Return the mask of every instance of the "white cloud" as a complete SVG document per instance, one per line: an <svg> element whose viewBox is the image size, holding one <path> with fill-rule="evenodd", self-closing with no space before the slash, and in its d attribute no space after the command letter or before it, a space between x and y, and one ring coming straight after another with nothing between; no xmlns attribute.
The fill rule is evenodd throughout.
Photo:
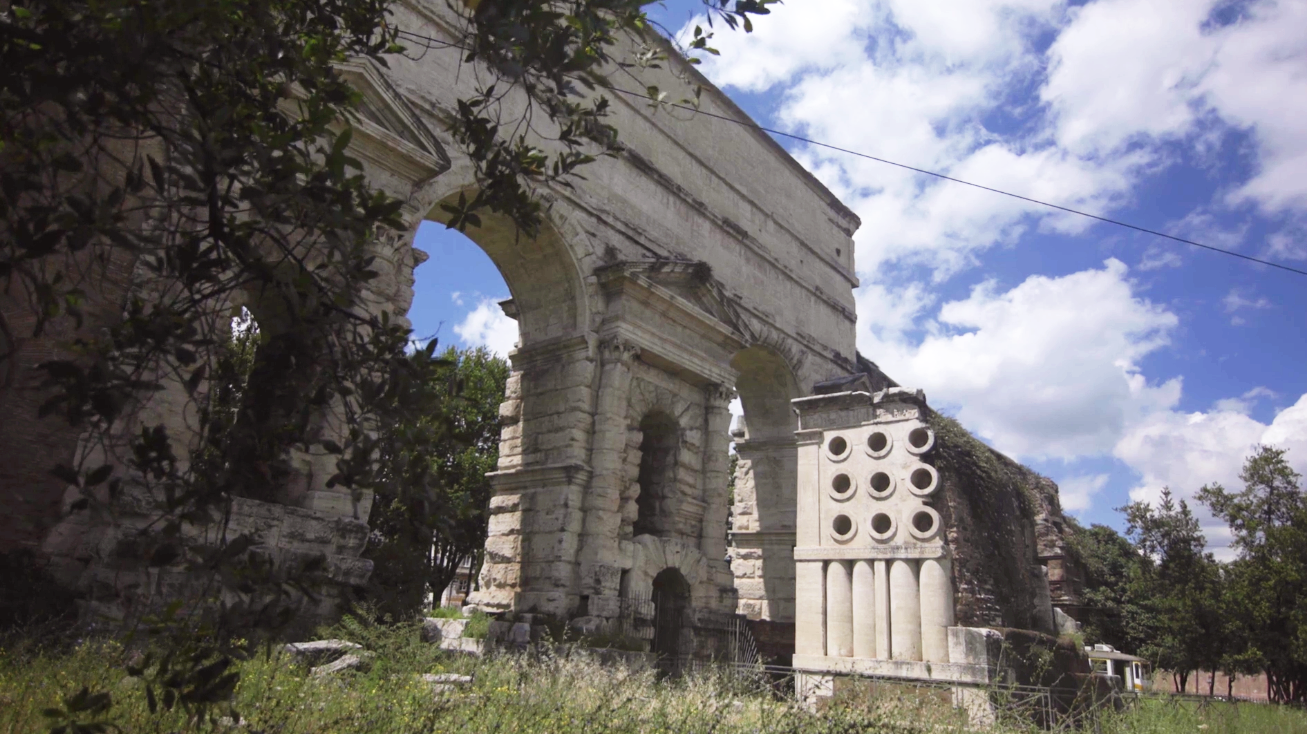
<svg viewBox="0 0 1307 734"><path fill-rule="evenodd" d="M1233 314L1230 321L1232 325L1239 326L1246 324L1246 320L1243 316L1237 315L1238 311L1245 309L1253 309L1257 310L1271 308L1272 304L1268 299L1261 297L1254 299L1244 297L1239 288L1233 288L1225 297L1222 302L1224 308L1227 313Z"/></svg>
<svg viewBox="0 0 1307 734"><path fill-rule="evenodd" d="M1159 270L1163 268L1178 267L1183 264L1183 260L1175 248L1164 245L1150 245L1145 251L1136 269L1143 271Z"/></svg>
<svg viewBox="0 0 1307 734"><path fill-rule="evenodd" d="M1307 2L1263 0L1242 7L1237 21L1222 26L1212 24L1212 13L1224 4L1216 0L1099 0L1072 11L1073 20L1059 35L1049 51L1049 77L1040 94L1056 117L1056 137L1062 146L1083 155L1106 155L1127 146L1208 134L1210 125L1248 131L1256 147L1258 172L1230 193L1230 202L1253 201L1267 211L1307 208L1307 178L1301 175L1307 155L1307 83Z"/></svg>
<svg viewBox="0 0 1307 734"><path fill-rule="evenodd" d="M1094 496L1100 492L1106 485L1110 476L1106 474L1096 474L1071 477L1059 482L1059 497L1063 510L1078 515L1083 513L1092 507Z"/></svg>
<svg viewBox="0 0 1307 734"><path fill-rule="evenodd" d="M453 304L454 303L461 306L464 305L464 301L461 291L454 291L450 293Z"/></svg>
<svg viewBox="0 0 1307 734"><path fill-rule="evenodd" d="M1135 295L1124 264L1108 259L1101 270L1088 270L1057 278L1033 276L1005 293L989 282L974 289L967 299L944 304L932 318L923 318L925 302L918 299L905 306L892 303L892 292L877 284L858 290L859 348L901 382L925 389L933 404L955 406L959 420L1000 449L1019 457L1073 457L1108 453L1131 423L1150 412L1169 409L1180 399L1179 379L1151 385L1136 366L1144 356L1166 344L1179 319L1168 310ZM914 317L926 322L926 336L914 341L898 326ZM880 328L879 314L895 314L889 329Z"/></svg>
<svg viewBox="0 0 1307 734"><path fill-rule="evenodd" d="M1134 426L1118 443L1113 454L1141 474L1141 480L1130 492L1131 500L1156 502L1163 487L1169 487L1176 497L1187 499L1202 523L1211 547L1218 551L1218 557L1228 558L1232 553L1224 547L1229 537L1228 528L1212 518L1194 499L1199 489L1206 484L1219 483L1231 490L1243 489L1238 477L1244 461L1258 443L1289 449L1288 460L1299 473L1307 473L1307 395L1303 395L1295 404L1279 412L1268 426L1227 404L1206 412L1185 413L1160 410Z"/></svg>
<svg viewBox="0 0 1307 734"><path fill-rule="evenodd" d="M831 69L857 63L863 59L868 32L875 22L875 13L867 0L805 0L775 6L768 17L755 24L753 33L718 31L709 44L721 52L722 56L699 54L704 60L702 70L720 86L730 86L747 91L762 91L789 79L798 72L816 69ZM709 31L702 16L690 20L677 35L684 44L690 37L696 24Z"/></svg>
<svg viewBox="0 0 1307 734"><path fill-rule="evenodd" d="M1234 288L1225 296L1222 302L1227 313L1231 313L1243 309L1264 309L1272 307L1271 301L1263 297L1251 298L1244 297L1240 289Z"/></svg>
<svg viewBox="0 0 1307 734"><path fill-rule="evenodd" d="M1233 398L1226 398L1218 400L1213 404L1213 411L1218 412L1227 412L1245 415L1250 415L1252 409L1259 398L1274 398L1276 393L1264 387L1259 386L1249 390L1239 397Z"/></svg>
<svg viewBox="0 0 1307 734"><path fill-rule="evenodd" d="M514 349L518 340L519 331L517 322L505 315L495 299L483 298L478 304L476 308L467 314L463 321L454 327L455 332L468 347L484 346L499 357L507 357L509 352Z"/></svg>

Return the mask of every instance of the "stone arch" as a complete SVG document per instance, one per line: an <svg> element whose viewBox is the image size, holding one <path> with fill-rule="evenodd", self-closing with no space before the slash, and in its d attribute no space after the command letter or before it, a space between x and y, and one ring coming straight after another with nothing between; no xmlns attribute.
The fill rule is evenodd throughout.
<svg viewBox="0 0 1307 734"><path fill-rule="evenodd" d="M765 345L757 344L735 353L730 364L738 373L735 387L744 409L746 430L748 439L769 439L792 440L797 423L790 401L800 396L795 370L783 352Z"/></svg>
<svg viewBox="0 0 1307 734"><path fill-rule="evenodd" d="M738 611L752 618L784 623L793 621L794 601L794 565L792 552L795 528L797 453L794 432L798 426L790 401L802 395L792 354L758 343L734 354L731 365L737 372L736 388L744 410L743 420L732 431L738 458L735 477L730 556L739 594Z"/></svg>
<svg viewBox="0 0 1307 734"><path fill-rule="evenodd" d="M674 567L668 567L657 573L652 582L654 613L654 635L651 647L665 672L673 673L678 672L681 658L688 648L683 642L683 621L692 602L691 585L680 570Z"/></svg>
<svg viewBox="0 0 1307 734"><path fill-rule="evenodd" d="M546 215L539 234L532 238L521 232L507 216L486 211L478 212L482 224L468 227L463 233L487 254L503 277L512 297L511 304L505 304L507 313L519 323L519 347L574 335L589 328L592 308L580 262L591 257L588 241L564 214L551 208ZM440 204L457 202L459 195L471 196L474 191L465 185L449 191L429 209L426 219L441 223L446 218Z"/></svg>
<svg viewBox="0 0 1307 734"><path fill-rule="evenodd" d="M699 475L696 466L700 457L702 434L702 402L690 399L684 394L654 381L658 378L650 369L637 366L626 414L628 436L625 449L626 482L621 500L622 523L619 537L625 540L645 534L667 537L697 537L699 529L696 523L702 519L704 503L699 493ZM640 523L642 494L646 507L655 506L651 524ZM645 489L655 489L656 495L644 495ZM655 478L657 487L650 486Z"/></svg>
<svg viewBox="0 0 1307 734"><path fill-rule="evenodd" d="M632 567L623 575L620 592L623 597L650 597L653 592L655 577L667 568L676 568L691 588L691 597L707 596L709 588L703 585L711 581L707 561L698 548L678 540L647 535L640 535L633 540Z"/></svg>

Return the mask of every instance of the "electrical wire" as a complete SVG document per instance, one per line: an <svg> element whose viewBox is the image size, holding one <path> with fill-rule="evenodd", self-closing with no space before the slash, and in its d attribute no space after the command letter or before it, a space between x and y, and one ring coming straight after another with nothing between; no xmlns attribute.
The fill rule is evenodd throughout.
<svg viewBox="0 0 1307 734"><path fill-rule="evenodd" d="M1206 250L1274 268L1298 275L1307 276L1307 271L1281 263L1214 246L1122 221L972 182L853 150L760 125L751 120L746 122L735 118L706 111L696 106L662 101L654 98L645 93L626 89L608 84L596 83L595 86L617 93L684 110L711 118L754 129L762 132L873 161L1027 202L1178 242ZM436 44L449 48L467 49L460 45L401 30L400 34L432 44Z"/></svg>

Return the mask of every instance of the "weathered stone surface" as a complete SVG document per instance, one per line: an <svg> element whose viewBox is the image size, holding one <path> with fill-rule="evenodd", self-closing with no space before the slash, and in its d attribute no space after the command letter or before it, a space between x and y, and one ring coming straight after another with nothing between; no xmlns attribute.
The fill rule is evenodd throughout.
<svg viewBox="0 0 1307 734"><path fill-rule="evenodd" d="M428 643L439 643L444 640L461 638L469 620L463 619L425 618L423 622L423 627L421 633L421 639Z"/></svg>
<svg viewBox="0 0 1307 734"><path fill-rule="evenodd" d="M331 639L306 642L289 643L283 646L283 650L297 659L311 659L325 657L352 651L361 650L362 646L356 643L344 640Z"/></svg>
<svg viewBox="0 0 1307 734"><path fill-rule="evenodd" d="M346 655L328 664L312 668L310 674L315 677L321 677L347 670L366 668L374 654L366 651L362 651L358 653Z"/></svg>

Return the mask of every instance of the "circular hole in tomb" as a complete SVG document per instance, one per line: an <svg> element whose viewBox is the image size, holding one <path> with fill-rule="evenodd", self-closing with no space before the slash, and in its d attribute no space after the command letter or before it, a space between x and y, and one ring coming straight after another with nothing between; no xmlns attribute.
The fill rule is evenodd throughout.
<svg viewBox="0 0 1307 734"><path fill-rule="evenodd" d="M930 441L930 434L928 430L924 428L916 428L911 431L908 436L908 440L911 446L917 449L927 446Z"/></svg>
<svg viewBox="0 0 1307 734"><path fill-rule="evenodd" d="M920 490L924 490L930 487L933 479L932 474L926 469L922 468L914 471L911 475L910 480L915 488Z"/></svg>
<svg viewBox="0 0 1307 734"><path fill-rule="evenodd" d="M925 534L931 532L934 528L935 522L933 516L927 512L922 511L916 513L913 517L913 527L920 533Z"/></svg>
<svg viewBox="0 0 1307 734"><path fill-rule="evenodd" d="M869 449L874 452L883 452L888 445L888 436L882 432L876 432L871 434L868 438L867 444Z"/></svg>
<svg viewBox="0 0 1307 734"><path fill-rule="evenodd" d="M850 477L846 474L841 473L836 475L832 481L832 488L835 493L842 495L850 491L852 483Z"/></svg>
<svg viewBox="0 0 1307 734"><path fill-rule="evenodd" d="M879 513L872 517L872 530L876 533L882 535L887 533L891 530L893 523L889 515L884 513Z"/></svg>
<svg viewBox="0 0 1307 734"><path fill-rule="evenodd" d="M836 535L843 536L849 534L852 529L852 521L849 516L842 514L835 517L832 523L832 529Z"/></svg>
<svg viewBox="0 0 1307 734"><path fill-rule="evenodd" d="M883 493L887 491L891 485L891 478L886 472L877 472L872 475L870 482L871 488L874 492Z"/></svg>
<svg viewBox="0 0 1307 734"><path fill-rule="evenodd" d="M832 455L838 456L843 454L847 451L848 445L845 439L839 436L832 438L828 444L828 449Z"/></svg>

